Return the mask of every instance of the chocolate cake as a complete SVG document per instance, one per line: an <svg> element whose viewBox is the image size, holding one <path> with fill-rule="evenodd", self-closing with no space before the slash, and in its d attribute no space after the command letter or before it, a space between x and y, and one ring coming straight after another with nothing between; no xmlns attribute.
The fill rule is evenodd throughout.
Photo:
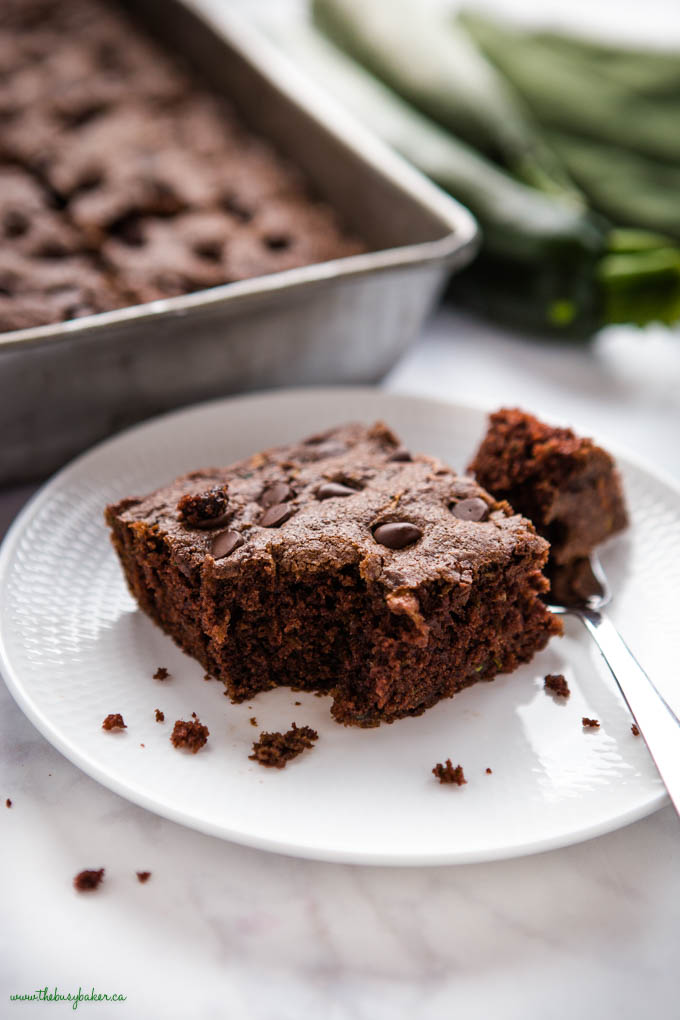
<svg viewBox="0 0 680 1020"><path fill-rule="evenodd" d="M469 468L479 483L501 500L506 500L518 512L529 518L550 544L551 564L557 566L588 556L596 545L626 526L627 518L620 479L613 458L590 439L578 437L571 429L550 426L521 410L504 408L490 416L488 430Z"/></svg>
<svg viewBox="0 0 680 1020"><path fill-rule="evenodd" d="M549 550L531 523L438 460L424 455L409 455L385 424L370 427L354 424L338 427L293 444L260 453L228 467L196 471L145 497L125 499L107 508L106 518L131 591L145 611L239 701L279 685L331 694L333 718L345 724L371 726L420 712L469 685L512 670L532 657L562 627L540 600L548 585L541 571Z"/></svg>
<svg viewBox="0 0 680 1020"><path fill-rule="evenodd" d="M365 247L343 230L333 211L312 195L302 173L243 125L228 103L186 68L167 55L123 10L100 0L4 0L0 5L0 308L0 332L54 322L159 299L356 253Z"/></svg>

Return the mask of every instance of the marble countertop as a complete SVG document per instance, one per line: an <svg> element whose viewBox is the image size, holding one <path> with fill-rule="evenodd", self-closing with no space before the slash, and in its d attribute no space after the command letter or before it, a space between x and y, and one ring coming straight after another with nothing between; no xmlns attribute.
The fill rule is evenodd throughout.
<svg viewBox="0 0 680 1020"><path fill-rule="evenodd" d="M0 685L0 853L2 857L2 920L0 927L0 1016L65 1015L69 1003L11 1003L8 996L42 988L124 994L125 1002L80 1003L77 1015L252 1020L450 1020L560 1020L574 1017L627 1020L643 1011L660 1019L677 1015L677 950L680 927L680 824L669 806L625 829L584 844L536 856L491 864L433 868L375 868L315 863L250 850L190 831L129 804L77 770L38 734ZM680 337L660 329L641 334L621 329L602 334L592 346L543 345L521 340L446 310L434 317L424 336L385 382L389 388L487 404L516 403L614 439L680 479ZM76 894L70 880L81 868L107 868L107 882L92 897ZM0 531L4 530L31 490L0 493ZM140 886L134 872L151 870L151 881Z"/></svg>

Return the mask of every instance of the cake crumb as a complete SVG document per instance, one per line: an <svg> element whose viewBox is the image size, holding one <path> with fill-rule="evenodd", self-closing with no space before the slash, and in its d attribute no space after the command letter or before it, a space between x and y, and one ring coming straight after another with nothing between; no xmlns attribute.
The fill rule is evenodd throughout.
<svg viewBox="0 0 680 1020"><path fill-rule="evenodd" d="M294 721L291 728L286 733L276 732L261 732L259 740L253 743L253 753L248 757L265 767L284 768L288 762L299 755L305 750L311 748L318 737L318 732L308 726L298 727Z"/></svg>
<svg viewBox="0 0 680 1020"><path fill-rule="evenodd" d="M294 704L296 706L301 706L302 703L299 701L295 701Z"/></svg>
<svg viewBox="0 0 680 1020"><path fill-rule="evenodd" d="M167 668L162 666L159 666L156 671L153 675L153 679L163 681L169 678L170 674Z"/></svg>
<svg viewBox="0 0 680 1020"><path fill-rule="evenodd" d="M73 883L76 890L80 892L95 890L103 881L105 869L103 868L92 870L83 870L75 876Z"/></svg>
<svg viewBox="0 0 680 1020"><path fill-rule="evenodd" d="M582 717L582 726L585 728L596 729L600 728L600 722L596 719L591 719L587 717Z"/></svg>
<svg viewBox="0 0 680 1020"><path fill-rule="evenodd" d="M207 682L211 681L214 679L211 675L206 673L203 677L203 680Z"/></svg>
<svg viewBox="0 0 680 1020"><path fill-rule="evenodd" d="M485 773L489 775L492 774L492 769L488 767L485 769Z"/></svg>
<svg viewBox="0 0 680 1020"><path fill-rule="evenodd" d="M450 758L446 760L445 766L438 762L432 770L432 772L441 784L454 784L461 786L468 783L464 776L463 768L460 764L454 767Z"/></svg>
<svg viewBox="0 0 680 1020"><path fill-rule="evenodd" d="M558 697L566 699L570 697L570 690L567 682L563 674L547 674L544 679L544 689L554 694Z"/></svg>
<svg viewBox="0 0 680 1020"><path fill-rule="evenodd" d="M147 871L140 871L136 872L137 878L139 882L143 884L147 882L151 876L151 872Z"/></svg>
<svg viewBox="0 0 680 1020"><path fill-rule="evenodd" d="M634 722L631 726L631 730L632 734L636 737L640 735L640 731L638 727Z"/></svg>
<svg viewBox="0 0 680 1020"><path fill-rule="evenodd" d="M249 721L252 726L257 726L257 721L256 717L252 716L254 717L250 717Z"/></svg>
<svg viewBox="0 0 680 1020"><path fill-rule="evenodd" d="M206 744L209 733L208 727L202 724L195 715L191 721L177 720L174 725L173 731L170 738L171 742L176 749L186 749L195 754Z"/></svg>
<svg viewBox="0 0 680 1020"><path fill-rule="evenodd" d="M12 806L12 800L9 798L7 798L5 804L6 804L6 808L11 808Z"/></svg>
<svg viewBox="0 0 680 1020"><path fill-rule="evenodd" d="M104 720L102 724L102 728L107 731L110 731L116 729L123 729L127 728L122 716L119 712L114 714L109 714Z"/></svg>
<svg viewBox="0 0 680 1020"><path fill-rule="evenodd" d="M158 709L155 709L155 721L161 723L165 721L164 712Z"/></svg>

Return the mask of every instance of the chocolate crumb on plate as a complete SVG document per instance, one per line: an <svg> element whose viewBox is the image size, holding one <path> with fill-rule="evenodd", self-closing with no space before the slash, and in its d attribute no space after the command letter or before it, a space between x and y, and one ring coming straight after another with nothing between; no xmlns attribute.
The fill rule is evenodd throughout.
<svg viewBox="0 0 680 1020"><path fill-rule="evenodd" d="M92 891L98 888L103 880L105 872L104 868L90 870L86 869L77 874L73 881L74 886L77 891L82 892Z"/></svg>
<svg viewBox="0 0 680 1020"><path fill-rule="evenodd" d="M122 716L120 713L115 713L107 715L102 724L102 728L107 731L118 729L123 729L127 728Z"/></svg>
<svg viewBox="0 0 680 1020"><path fill-rule="evenodd" d="M566 699L570 697L570 690L567 682L563 674L547 674L544 679L544 689L552 693L558 697Z"/></svg>
<svg viewBox="0 0 680 1020"><path fill-rule="evenodd" d="M600 723L597 719L593 719L586 717L582 717L582 726L586 729L600 729Z"/></svg>
<svg viewBox="0 0 680 1020"><path fill-rule="evenodd" d="M454 784L460 786L468 783L464 776L463 768L460 764L454 767L450 758L446 760L445 764L437 763L432 770L432 772L441 784Z"/></svg>
<svg viewBox="0 0 680 1020"><path fill-rule="evenodd" d="M168 669L162 666L159 666L156 671L153 675L153 679L162 681L167 679L170 675Z"/></svg>
<svg viewBox="0 0 680 1020"><path fill-rule="evenodd" d="M140 883L144 884L148 881L151 876L151 872L147 871L140 871L136 872L137 878Z"/></svg>
<svg viewBox="0 0 680 1020"><path fill-rule="evenodd" d="M634 722L631 726L631 731L634 736L640 736L640 731L638 727Z"/></svg>
<svg viewBox="0 0 680 1020"><path fill-rule="evenodd" d="M318 732L308 726L298 727L293 721L291 729L284 733L278 732L261 732L259 740L253 743L253 753L248 758L265 767L275 767L281 769L285 767L289 761L301 754L305 750L311 748L318 737Z"/></svg>
<svg viewBox="0 0 680 1020"><path fill-rule="evenodd" d="M257 721L256 717L252 716L254 717L250 717L249 721L252 726L257 726Z"/></svg>
<svg viewBox="0 0 680 1020"><path fill-rule="evenodd" d="M485 770L486 774L490 775L491 773L492 775L492 769L488 767Z"/></svg>
<svg viewBox="0 0 680 1020"><path fill-rule="evenodd" d="M155 721L161 723L165 721L164 712L158 709L155 709Z"/></svg>
<svg viewBox="0 0 680 1020"><path fill-rule="evenodd" d="M195 754L206 744L209 733L208 727L202 724L195 716L191 721L176 720L170 739L174 747L178 749L186 749Z"/></svg>
<svg viewBox="0 0 680 1020"><path fill-rule="evenodd" d="M7 808L11 808L12 806L12 800L9 798L7 798L5 803Z"/></svg>

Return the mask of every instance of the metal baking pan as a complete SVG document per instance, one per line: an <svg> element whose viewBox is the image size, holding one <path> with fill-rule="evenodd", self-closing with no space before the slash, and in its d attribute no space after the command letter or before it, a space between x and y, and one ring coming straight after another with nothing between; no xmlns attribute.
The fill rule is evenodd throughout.
<svg viewBox="0 0 680 1020"><path fill-rule="evenodd" d="M369 382L381 378L415 336L451 270L465 265L475 252L476 227L472 216L362 129L333 102L314 91L278 51L247 24L220 10L218 24L180 0L128 0L126 5L168 49L183 56L232 102L247 125L270 141L306 173L315 191L335 208L346 224L371 246L368 253L229 284L183 296L70 321L0 335L0 484L41 477L98 439L149 415L197 400L248 389L296 384Z"/></svg>

